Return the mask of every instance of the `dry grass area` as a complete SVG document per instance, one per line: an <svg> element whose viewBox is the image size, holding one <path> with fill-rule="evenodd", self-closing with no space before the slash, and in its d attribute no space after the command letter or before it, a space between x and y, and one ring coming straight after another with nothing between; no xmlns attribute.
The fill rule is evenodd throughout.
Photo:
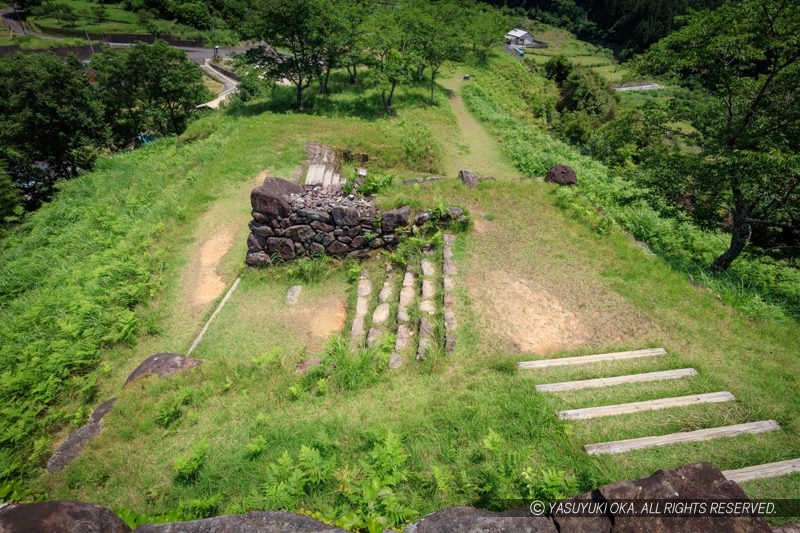
<svg viewBox="0 0 800 533"><path fill-rule="evenodd" d="M542 203L541 196L549 187L537 182L515 184L515 195L491 186L480 191L481 198L470 206L476 216L476 229L467 241L465 279L479 321L489 335L501 337L517 352L541 354L585 347L600 349L610 346L644 345L655 341L659 328L651 319L608 287L598 271L587 264L580 242L580 234L567 225L553 224L553 208ZM502 213L484 214L486 208L501 209ZM559 247L553 247L552 242L559 242ZM527 235L515 238L522 231Z"/></svg>
<svg viewBox="0 0 800 533"><path fill-rule="evenodd" d="M204 74L202 79L204 84L209 91L211 91L214 95L218 95L220 93L224 90L224 85L220 82L216 80L205 74Z"/></svg>

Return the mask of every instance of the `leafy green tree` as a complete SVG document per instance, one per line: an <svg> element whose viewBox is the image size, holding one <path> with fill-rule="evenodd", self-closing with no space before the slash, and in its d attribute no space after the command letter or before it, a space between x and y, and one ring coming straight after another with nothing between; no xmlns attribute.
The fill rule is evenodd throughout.
<svg viewBox="0 0 800 533"><path fill-rule="evenodd" d="M92 16L97 22L101 23L107 20L107 12L105 6L100 4L96 6L92 6L91 11Z"/></svg>
<svg viewBox="0 0 800 533"><path fill-rule="evenodd" d="M32 209L52 194L56 180L73 177L93 166L99 148L106 143L107 131L103 118L102 108L86 75L83 65L73 55L65 61L50 53L26 55L19 53L0 60L0 125L0 158L5 159L8 172L26 195L26 206Z"/></svg>
<svg viewBox="0 0 800 533"><path fill-rule="evenodd" d="M268 45L252 48L246 52L245 59L251 64L261 69L267 78L274 81L285 79L292 83L296 90L295 106L302 108L304 90L309 87L311 81L321 74L327 37L326 30L329 26L329 13L327 3L322 0L261 0L254 5L254 13L245 27L245 34L268 43Z"/></svg>
<svg viewBox="0 0 800 533"><path fill-rule="evenodd" d="M111 125L116 146L126 146L141 133L152 132L162 135L179 134L185 129L187 122L197 105L207 100L210 96L202 81L202 73L198 66L189 61L183 52L170 46L163 41L158 40L152 45L141 43L127 49L109 49L93 57L92 66L96 72L98 94L105 105L107 119Z"/></svg>
<svg viewBox="0 0 800 533"><path fill-rule="evenodd" d="M5 169L5 165L0 160L0 224L18 215L21 208L21 200L18 187L14 183L8 174Z"/></svg>
<svg viewBox="0 0 800 533"><path fill-rule="evenodd" d="M445 61L463 59L464 49L464 42L463 29L466 25L465 11L461 5L452 1L443 1L435 3L426 3L424 7L416 8L412 26L410 30L420 57L426 66L431 69L430 86L430 102L432 106L435 102L435 76ZM412 3L411 10L416 7Z"/></svg>
<svg viewBox="0 0 800 533"><path fill-rule="evenodd" d="M468 32L466 37L478 62L482 63L486 61L490 50L503 42L504 36L510 27L508 19L498 10L482 4L476 4L469 12L469 22L466 27Z"/></svg>
<svg viewBox="0 0 800 533"><path fill-rule="evenodd" d="M677 83L702 89L711 97L697 107L694 125L699 132L699 143L709 167L707 183L728 190L733 229L729 248L712 263L713 269L726 270L747 246L752 234L752 223L776 224L775 215L788 209L797 212L798 206L789 204L796 195L788 194L800 187L800 108L797 104L797 89L800 85L800 5L794 0L741 0L728 3L713 11L696 12L686 18L685 26L657 43L638 62L639 71L669 76ZM782 175L780 187L768 186L769 179Z"/></svg>
<svg viewBox="0 0 800 533"><path fill-rule="evenodd" d="M365 37L369 30L365 24L376 7L370 0L334 0L334 7L339 20L340 35L333 37L341 40L341 55L340 62L347 69L351 83L355 84L359 83L358 69L360 65L366 64L369 58L366 51L367 45Z"/></svg>
<svg viewBox="0 0 800 533"><path fill-rule="evenodd" d="M415 65L419 63L420 59L411 44L408 33L403 29L402 20L397 19L405 13L394 13L386 9L377 10L366 24L371 29L367 35L371 72L371 83L379 89L384 107L388 115L393 113L392 101L397 85L407 83L412 79Z"/></svg>

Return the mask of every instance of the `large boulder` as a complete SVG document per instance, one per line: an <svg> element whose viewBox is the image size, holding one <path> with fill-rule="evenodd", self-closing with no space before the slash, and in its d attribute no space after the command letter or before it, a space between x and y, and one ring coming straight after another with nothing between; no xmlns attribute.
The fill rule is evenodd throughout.
<svg viewBox="0 0 800 533"><path fill-rule="evenodd" d="M0 533L130 533L130 528L110 510L100 506L79 502L65 501L51 501L28 504L12 504L0 510Z"/></svg>
<svg viewBox="0 0 800 533"><path fill-rule="evenodd" d="M46 465L48 472L54 473L58 473L71 463L80 453L86 444L88 444L99 432L101 428L99 423L90 422L72 432L51 456Z"/></svg>
<svg viewBox="0 0 800 533"><path fill-rule="evenodd" d="M277 512L250 512L238 515L221 516L202 520L160 524L147 524L137 528L135 533L339 533L345 531L339 528L327 525L310 517L281 511Z"/></svg>
<svg viewBox="0 0 800 533"><path fill-rule="evenodd" d="M560 185L577 185L577 177L573 169L566 165L559 164L551 168L548 172L545 178L545 182L551 182Z"/></svg>
<svg viewBox="0 0 800 533"><path fill-rule="evenodd" d="M696 463L669 470L660 470L650 476L632 481L623 481L607 485L572 499L598 502L619 500L661 503L663 509L665 502L728 500L750 501L748 497L736 483L729 480L711 463ZM709 532L771 533L771 527L761 517L703 516L689 516L685 513L677 516L632 516L628 513L614 513L609 511L602 516L584 517L564 516L554 512L552 518L562 533L575 532L620 531L650 533L670 533L674 532L697 533ZM636 509L642 508L634 504Z"/></svg>
<svg viewBox="0 0 800 533"><path fill-rule="evenodd" d="M478 176L471 172L462 169L459 173L459 179L466 185L470 188L474 188L478 186L479 182Z"/></svg>
<svg viewBox="0 0 800 533"><path fill-rule="evenodd" d="M263 185L257 187L251 191L251 203L253 210L270 216L287 217L291 211L291 206L288 199L290 194L300 194L304 191L301 185L278 178L270 177L264 181Z"/></svg>
<svg viewBox="0 0 800 533"><path fill-rule="evenodd" d="M429 515L411 524L405 529L405 533L441 533L464 532L499 533L513 532L526 533L558 533L556 527L547 517L539 516L533 516L526 508L523 513L514 512L500 513L466 507L452 507Z"/></svg>
<svg viewBox="0 0 800 533"><path fill-rule="evenodd" d="M391 233L400 227L403 227L409 225L410 215L410 206L405 206L388 211L382 214L381 227L383 233Z"/></svg>
<svg viewBox="0 0 800 533"><path fill-rule="evenodd" d="M140 364L128 377L124 385L127 385L145 375L151 374L155 374L163 377L172 375L182 370L193 368L199 365L200 361L191 357L176 353L159 353L149 357Z"/></svg>

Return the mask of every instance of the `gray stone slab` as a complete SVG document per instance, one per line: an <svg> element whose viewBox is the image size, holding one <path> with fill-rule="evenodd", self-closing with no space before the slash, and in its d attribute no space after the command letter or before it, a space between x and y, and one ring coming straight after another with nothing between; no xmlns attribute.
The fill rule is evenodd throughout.
<svg viewBox="0 0 800 533"><path fill-rule="evenodd" d="M436 290L435 282L430 279L423 279L422 284L422 298L426 300L431 299L435 296Z"/></svg>
<svg viewBox="0 0 800 533"><path fill-rule="evenodd" d="M294 285L288 289L287 294L287 302L289 305L293 305L297 303L300 294L302 290L302 286L298 285Z"/></svg>
<svg viewBox="0 0 800 533"><path fill-rule="evenodd" d="M73 431L52 455L48 461L47 466L47 470L52 473L58 473L71 463L77 457L84 447L89 442L98 434L101 428L99 423L89 423Z"/></svg>
<svg viewBox="0 0 800 533"><path fill-rule="evenodd" d="M420 264L421 264L422 275L425 277L431 277L435 275L435 267L434 263L427 259L422 259Z"/></svg>
<svg viewBox="0 0 800 533"><path fill-rule="evenodd" d="M390 314L390 305L387 303L380 303L375 309L373 313L372 322L373 325L381 325L385 323L388 319Z"/></svg>
<svg viewBox="0 0 800 533"><path fill-rule="evenodd" d="M160 353L149 357L144 361L130 374L125 383L127 385L136 380L146 375L155 374L163 377L172 375L182 370L189 369L199 365L200 361L191 357L176 353Z"/></svg>
<svg viewBox="0 0 800 533"><path fill-rule="evenodd" d="M425 300L419 305L420 312L425 313L432 315L436 313L436 307L433 301L429 300Z"/></svg>

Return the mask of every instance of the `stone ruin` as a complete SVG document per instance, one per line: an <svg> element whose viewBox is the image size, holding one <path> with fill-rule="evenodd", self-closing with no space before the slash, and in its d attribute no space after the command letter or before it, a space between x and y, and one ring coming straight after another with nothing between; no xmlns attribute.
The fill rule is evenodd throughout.
<svg viewBox="0 0 800 533"><path fill-rule="evenodd" d="M410 206L405 206L383 212L374 207L368 198L343 194L338 187L306 186L269 176L263 184L251 191L252 217L247 244L246 265L257 267L270 265L275 260L289 261L302 256L328 255L347 258L366 258L374 250L396 246L401 236L407 233L413 220ZM464 216L463 210L451 207L452 219ZM421 213L416 217L421 224L430 219L430 214Z"/></svg>

